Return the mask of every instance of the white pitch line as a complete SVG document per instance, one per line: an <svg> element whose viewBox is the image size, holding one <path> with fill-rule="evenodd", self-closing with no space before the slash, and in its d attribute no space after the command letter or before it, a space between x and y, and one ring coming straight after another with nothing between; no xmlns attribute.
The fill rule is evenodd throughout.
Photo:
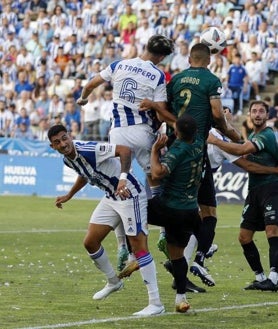
<svg viewBox="0 0 278 329"><path fill-rule="evenodd" d="M73 232L86 232L86 229L32 229L30 230L14 230L4 231L0 231L0 234L11 234L38 233L54 233ZM239 226L224 225L222 226L220 225L215 228L218 229L235 228L239 228ZM151 226L153 227L149 227L149 229L150 231L159 229L159 227Z"/></svg>
<svg viewBox="0 0 278 329"><path fill-rule="evenodd" d="M80 326L84 325L104 323L119 321L126 321L141 318L143 317L137 316L129 316L125 317L118 317L102 319L94 319L85 321L65 323L63 324L48 325L44 326L32 327L16 328L19 329L47 329L64 328L68 328L76 326ZM278 302L263 302L265 303L254 304L238 305L222 307L223 308L208 308L191 310L185 314L202 312L203 313L219 311L231 310L238 309L242 309L254 307L269 306L273 306L278 305ZM159 316L178 315L177 314L176 312L167 312L160 315L156 315Z"/></svg>
<svg viewBox="0 0 278 329"><path fill-rule="evenodd" d="M32 230L28 230L4 231L0 231L0 234L17 234L34 233L54 233L73 232L71 233L78 232L86 232L86 229L30 229Z"/></svg>

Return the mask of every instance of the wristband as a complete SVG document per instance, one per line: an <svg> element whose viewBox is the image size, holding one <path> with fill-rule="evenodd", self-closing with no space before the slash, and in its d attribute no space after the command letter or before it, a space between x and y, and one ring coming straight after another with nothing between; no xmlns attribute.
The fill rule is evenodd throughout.
<svg viewBox="0 0 278 329"><path fill-rule="evenodd" d="M118 179L122 180L126 180L127 178L127 173L124 173L124 172L120 174L120 178Z"/></svg>

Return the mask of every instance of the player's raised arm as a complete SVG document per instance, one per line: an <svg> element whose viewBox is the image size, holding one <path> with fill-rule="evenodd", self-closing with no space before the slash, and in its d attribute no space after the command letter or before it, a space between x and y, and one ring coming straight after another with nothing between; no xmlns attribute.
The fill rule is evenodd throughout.
<svg viewBox="0 0 278 329"><path fill-rule="evenodd" d="M149 99L143 99L140 104L140 106L139 110L142 111L150 110L150 109L155 111L157 115L158 120L161 122L165 122L170 126L174 128L174 125L176 121L176 117L168 111L166 102L156 102L152 101Z"/></svg>
<svg viewBox="0 0 278 329"><path fill-rule="evenodd" d="M212 134L210 133L207 140L208 143L213 144L217 146L224 151L231 154L238 155L244 155L255 152L257 150L255 146L252 142L248 141L247 142L243 144L235 143L232 142L228 143L225 141L219 139Z"/></svg>
<svg viewBox="0 0 278 329"><path fill-rule="evenodd" d="M158 135L156 142L153 144L151 154L151 174L153 179L160 179L164 177L164 176L168 174L168 170L165 166L161 164L160 159L160 151L167 143L168 138L167 136L163 134L164 135Z"/></svg>
<svg viewBox="0 0 278 329"><path fill-rule="evenodd" d="M88 97L92 91L100 85L106 81L98 74L84 86L82 92L81 97L75 102L79 105L82 106L87 104L88 102Z"/></svg>
<svg viewBox="0 0 278 329"><path fill-rule="evenodd" d="M212 98L214 99L210 99L210 102L214 121L217 127L222 133L233 141L236 142L240 141L241 137L240 133L228 122L227 121L223 112L221 99L219 98Z"/></svg>

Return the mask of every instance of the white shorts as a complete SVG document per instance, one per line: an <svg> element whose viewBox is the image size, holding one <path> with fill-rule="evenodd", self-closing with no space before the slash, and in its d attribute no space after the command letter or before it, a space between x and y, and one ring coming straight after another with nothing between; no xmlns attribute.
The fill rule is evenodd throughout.
<svg viewBox="0 0 278 329"><path fill-rule="evenodd" d="M131 199L123 200L124 201L115 200L104 197L102 198L93 213L90 219L90 223L111 226L114 230L118 225L122 221L126 235L131 236L137 236L140 231L148 235L147 214L147 197L145 193L140 193L140 194Z"/></svg>
<svg viewBox="0 0 278 329"><path fill-rule="evenodd" d="M155 141L155 135L152 129L149 125L145 124L140 124L131 126L111 128L109 136L110 142L114 144L127 146L130 147L138 163L146 174L150 174L150 160L151 148Z"/></svg>

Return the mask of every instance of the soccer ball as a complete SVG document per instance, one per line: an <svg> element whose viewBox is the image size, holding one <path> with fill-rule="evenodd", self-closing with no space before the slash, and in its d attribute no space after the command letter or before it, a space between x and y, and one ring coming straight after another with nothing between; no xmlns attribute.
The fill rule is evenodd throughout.
<svg viewBox="0 0 278 329"><path fill-rule="evenodd" d="M207 45L209 47L211 54L216 54L222 51L226 46L226 37L223 31L216 27L209 27L202 32L200 38L200 42Z"/></svg>

